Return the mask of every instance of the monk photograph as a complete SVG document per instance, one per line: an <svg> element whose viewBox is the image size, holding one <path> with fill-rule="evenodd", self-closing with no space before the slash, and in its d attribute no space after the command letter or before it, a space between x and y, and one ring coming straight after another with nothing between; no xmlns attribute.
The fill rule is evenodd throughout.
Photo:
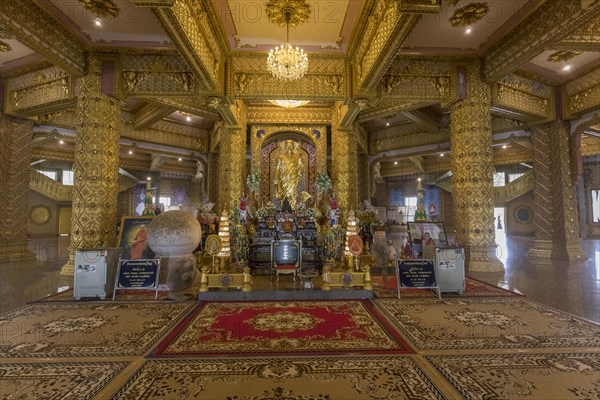
<svg viewBox="0 0 600 400"><path fill-rule="evenodd" d="M134 260L141 259L149 259L154 258L155 254L149 247L147 243L148 233L148 227L153 217L123 217L120 226L118 242L122 250L121 254L121 258Z"/></svg>

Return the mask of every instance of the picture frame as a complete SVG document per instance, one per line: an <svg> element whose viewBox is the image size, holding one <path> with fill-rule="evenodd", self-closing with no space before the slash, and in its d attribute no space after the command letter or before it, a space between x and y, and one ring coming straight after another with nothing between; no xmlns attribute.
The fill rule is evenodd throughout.
<svg viewBox="0 0 600 400"><path fill-rule="evenodd" d="M431 245L437 247L443 247L448 245L447 238L443 222L431 222L408 222L408 233L413 253L419 255L423 254L423 245Z"/></svg>
<svg viewBox="0 0 600 400"><path fill-rule="evenodd" d="M147 240L147 228L154 216L122 216L118 238L118 245L121 249L121 259L133 260L140 259L151 259L155 258L155 254L148 245Z"/></svg>

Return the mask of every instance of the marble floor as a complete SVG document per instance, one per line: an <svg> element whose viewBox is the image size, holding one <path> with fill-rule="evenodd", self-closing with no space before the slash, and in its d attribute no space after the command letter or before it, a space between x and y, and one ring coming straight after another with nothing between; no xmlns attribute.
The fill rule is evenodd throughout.
<svg viewBox="0 0 600 400"><path fill-rule="evenodd" d="M575 264L559 263L552 265L534 265L523 261L529 247L532 243L533 238L525 238L506 236L502 230L497 230L498 255L505 266L505 271L501 273L474 273L466 272L469 276L509 290L517 291L525 295L530 299L593 321L600 323L600 240L583 240L582 247L589 256L587 261ZM68 238L43 240L32 240L29 247L37 256L40 261L34 263L18 264L0 264L0 312L5 312L19 307L31 301L62 291L72 286L73 280L60 275L60 269L66 260L68 252Z"/></svg>

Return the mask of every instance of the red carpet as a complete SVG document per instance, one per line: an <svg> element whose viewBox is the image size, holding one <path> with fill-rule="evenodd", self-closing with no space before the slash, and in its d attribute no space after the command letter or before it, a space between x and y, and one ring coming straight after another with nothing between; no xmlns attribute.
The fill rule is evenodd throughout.
<svg viewBox="0 0 600 400"><path fill-rule="evenodd" d="M203 356L228 355L298 355L317 354L321 355L342 354L402 354L411 353L410 348L400 336L382 317L370 301L295 301L279 302L219 302L202 304L171 333L157 348L152 354L157 357Z"/></svg>

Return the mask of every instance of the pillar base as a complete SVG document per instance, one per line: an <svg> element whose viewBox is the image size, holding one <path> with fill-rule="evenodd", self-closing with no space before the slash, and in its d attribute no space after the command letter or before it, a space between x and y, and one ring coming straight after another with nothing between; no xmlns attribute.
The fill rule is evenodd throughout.
<svg viewBox="0 0 600 400"><path fill-rule="evenodd" d="M544 264L551 265L555 261L562 261L571 262L584 261L589 258L588 254L582 250L580 239L567 240L559 243L550 240L540 239L536 239L534 242L533 247L529 249L528 253L525 258L526 262L537 264Z"/></svg>
<svg viewBox="0 0 600 400"><path fill-rule="evenodd" d="M60 273L61 276L70 276L70 277L74 276L74 253L70 252L69 258L67 262L62 266Z"/></svg>
<svg viewBox="0 0 600 400"><path fill-rule="evenodd" d="M495 245L487 246L465 246L465 266L468 271L473 272L504 272L504 264L497 258Z"/></svg>
<svg viewBox="0 0 600 400"><path fill-rule="evenodd" d="M28 250L26 242L10 242L5 246L0 246L0 263L12 263L31 262L35 262L37 259L36 255L32 252Z"/></svg>

